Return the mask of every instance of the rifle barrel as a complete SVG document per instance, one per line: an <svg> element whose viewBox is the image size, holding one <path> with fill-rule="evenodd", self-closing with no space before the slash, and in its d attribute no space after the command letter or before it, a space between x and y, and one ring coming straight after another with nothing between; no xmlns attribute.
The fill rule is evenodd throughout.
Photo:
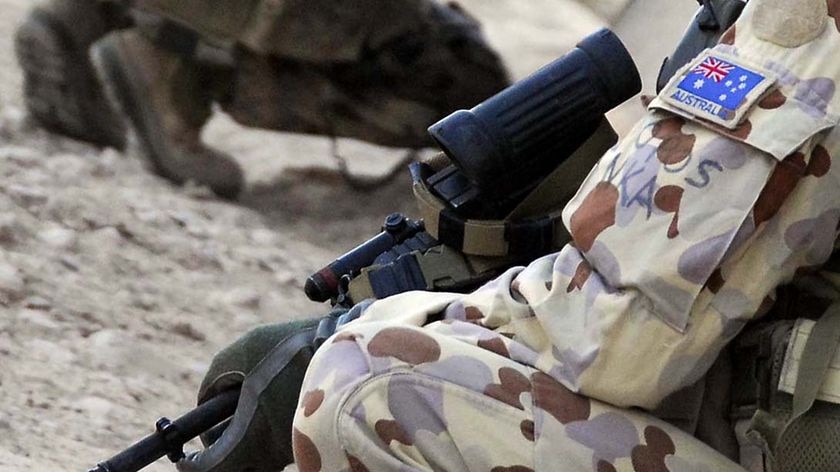
<svg viewBox="0 0 840 472"><path fill-rule="evenodd" d="M225 392L209 400L170 423L164 417L156 423L157 431L134 444L106 461L99 464L87 472L137 472L164 456L169 455L178 456L181 452L184 444L232 416L235 412L239 396L239 389ZM169 424L164 428L160 427Z"/></svg>

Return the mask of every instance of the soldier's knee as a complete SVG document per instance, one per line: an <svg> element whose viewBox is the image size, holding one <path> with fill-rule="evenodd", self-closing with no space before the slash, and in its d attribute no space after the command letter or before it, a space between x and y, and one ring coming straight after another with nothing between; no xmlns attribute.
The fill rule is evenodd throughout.
<svg viewBox="0 0 840 472"><path fill-rule="evenodd" d="M339 333L326 341L316 352L309 365L303 387L301 400L303 407L306 400L306 395L317 391L319 397L342 395L350 388L369 376L370 370L367 354L364 349L357 341L354 334Z"/></svg>
<svg viewBox="0 0 840 472"><path fill-rule="evenodd" d="M296 463L301 472L321 470L324 465L335 466L334 459L341 461L344 456L345 444L339 442L336 419L340 417L348 394L370 378L371 372L367 354L354 335L340 333L326 341L317 351L307 370L293 424L293 449Z"/></svg>

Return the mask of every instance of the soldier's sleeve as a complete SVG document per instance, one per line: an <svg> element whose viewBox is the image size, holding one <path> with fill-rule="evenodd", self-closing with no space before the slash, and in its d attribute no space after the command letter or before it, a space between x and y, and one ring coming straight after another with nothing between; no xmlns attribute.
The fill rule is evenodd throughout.
<svg viewBox="0 0 840 472"><path fill-rule="evenodd" d="M682 69L651 105L648 114L622 142L600 160L565 211L564 220L575 241L560 252L511 271L470 296L410 294L385 305L415 314L457 304L481 316L484 325L509 335L536 355L522 359L583 394L615 404L653 408L667 395L698 380L709 368L720 351L749 321L764 313L772 303L776 287L823 263L831 254L840 218L840 168L831 158L840 152L835 81L840 77L840 23L827 13L824 0L753 0L722 43Z"/></svg>

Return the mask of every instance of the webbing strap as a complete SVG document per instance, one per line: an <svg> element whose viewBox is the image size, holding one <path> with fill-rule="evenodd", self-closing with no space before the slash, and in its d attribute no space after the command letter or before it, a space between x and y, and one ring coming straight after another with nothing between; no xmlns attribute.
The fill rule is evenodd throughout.
<svg viewBox="0 0 840 472"><path fill-rule="evenodd" d="M242 442L257 415L261 397L271 385L274 380L288 367L296 362L308 362L312 354L309 350L317 327L313 326L304 330L292 333L283 338L247 376L243 382L236 411L225 432L217 441L203 451L191 453L176 464L178 472L202 472L216 468L230 456Z"/></svg>
<svg viewBox="0 0 840 472"><path fill-rule="evenodd" d="M384 265L376 265L363 269L361 273L349 283L348 292L352 301L358 301L370 298L378 299L412 290L462 292L476 288L515 264L523 262L519 259L507 257L473 257L465 256L456 250L444 245L440 245L424 251L414 251L399 258L395 261Z"/></svg>
<svg viewBox="0 0 840 472"><path fill-rule="evenodd" d="M763 449L768 458L778 460L777 453L783 447L797 446L785 442L785 435L791 431L791 426L811 410L828 373L830 365L840 346L840 303L835 303L829 307L813 326L801 354L793 395L791 413L786 421L769 411L758 409L750 421L746 436L756 445ZM792 355L792 345L788 344L786 356Z"/></svg>
<svg viewBox="0 0 840 472"><path fill-rule="evenodd" d="M822 267L822 270L840 274L840 250L840 246L839 248L836 241L835 246L831 256L828 261L825 262Z"/></svg>
<svg viewBox="0 0 840 472"><path fill-rule="evenodd" d="M422 178L414 183L414 193L428 232L439 241L468 255L493 257L508 256L523 256L546 253L559 249L571 239L562 221L562 211L601 156L617 142L617 135L605 118L598 128L578 149L553 171L503 220L480 220L461 217L430 191Z"/></svg>
<svg viewBox="0 0 840 472"><path fill-rule="evenodd" d="M793 397L792 414L783 429L780 436L798 419L810 410L814 403L828 371L831 363L840 345L840 302L831 305L813 327L804 347L801 359Z"/></svg>
<svg viewBox="0 0 840 472"><path fill-rule="evenodd" d="M524 219L515 221L495 220L476 220L464 219L447 208L443 202L433 195L422 181L414 184L414 192L420 212L426 224L426 229L435 239L468 255L496 257L545 251L562 246L568 239L562 221L562 211L560 210L536 219Z"/></svg>

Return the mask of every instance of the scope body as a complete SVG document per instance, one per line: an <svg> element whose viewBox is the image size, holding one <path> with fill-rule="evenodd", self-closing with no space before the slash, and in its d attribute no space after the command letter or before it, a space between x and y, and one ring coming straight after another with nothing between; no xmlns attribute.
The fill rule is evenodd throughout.
<svg viewBox="0 0 840 472"><path fill-rule="evenodd" d="M560 164L591 136L600 123L605 113L641 91L641 80L635 64L621 41L609 30L603 29L582 40L575 49L470 110L457 111L429 128L429 133L462 174L451 179L464 179L476 188L472 193L491 200L503 199L532 187ZM464 185L453 180L449 187ZM462 202L448 198L456 207Z"/></svg>

